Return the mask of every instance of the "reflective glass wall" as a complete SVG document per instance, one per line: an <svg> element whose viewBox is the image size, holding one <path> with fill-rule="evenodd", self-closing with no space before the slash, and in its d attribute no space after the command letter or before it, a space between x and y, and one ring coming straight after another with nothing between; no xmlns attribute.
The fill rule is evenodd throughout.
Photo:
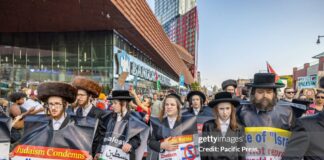
<svg viewBox="0 0 324 160"><path fill-rule="evenodd" d="M79 75L86 76L100 82L106 90L112 86L113 82L113 56L112 52L113 48L113 31L95 31L93 32L70 32L48 33L0 33L0 87L2 95L7 87L13 90L19 90L20 86L35 82L52 81L61 81L70 82L74 75Z"/></svg>

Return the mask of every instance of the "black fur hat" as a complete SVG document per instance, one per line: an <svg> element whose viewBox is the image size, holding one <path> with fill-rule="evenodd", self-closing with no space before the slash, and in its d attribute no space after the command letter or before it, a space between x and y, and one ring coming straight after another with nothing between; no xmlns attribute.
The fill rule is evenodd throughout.
<svg viewBox="0 0 324 160"><path fill-rule="evenodd" d="M97 98L98 97L100 93L102 88L99 85L96 81L89 79L85 77L79 76L78 76L74 78L72 82L72 85L78 89L82 89L87 91L88 92L93 95L94 98Z"/></svg>
<svg viewBox="0 0 324 160"><path fill-rule="evenodd" d="M234 86L234 88L237 88L237 82L235 80L231 79L230 79L228 80L227 80L223 82L222 83L222 89L225 90L226 88L226 87L230 86Z"/></svg>
<svg viewBox="0 0 324 160"><path fill-rule="evenodd" d="M216 94L214 98L215 99L208 103L209 108L210 107L213 108L216 106L217 106L217 104L224 102L228 102L232 104L236 107L240 105L240 102L232 97L232 94L228 92L220 92Z"/></svg>
<svg viewBox="0 0 324 160"><path fill-rule="evenodd" d="M14 103L18 100L22 98L24 98L28 96L24 93L20 92L16 92L9 95L9 100Z"/></svg>
<svg viewBox="0 0 324 160"><path fill-rule="evenodd" d="M37 88L37 90L38 96L37 94L38 99L44 102L46 102L50 96L56 96L61 97L67 101L67 102L72 103L76 100L77 90L76 88L71 85L67 83L59 82L43 82L45 83L41 83Z"/></svg>

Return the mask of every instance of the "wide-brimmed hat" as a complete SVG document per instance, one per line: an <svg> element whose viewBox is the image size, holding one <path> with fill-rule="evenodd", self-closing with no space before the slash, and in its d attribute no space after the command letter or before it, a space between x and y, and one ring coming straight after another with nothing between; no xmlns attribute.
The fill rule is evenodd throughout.
<svg viewBox="0 0 324 160"><path fill-rule="evenodd" d="M169 97L174 97L178 99L183 106L183 103L180 96L178 94L174 93L171 93L167 95L166 94L165 99Z"/></svg>
<svg viewBox="0 0 324 160"><path fill-rule="evenodd" d="M71 85L67 83L59 82L43 82L45 83L41 83L37 88L37 98L42 101L45 102L47 101L49 97L54 96L62 97L65 100L70 103L73 103L76 99L77 93L77 89Z"/></svg>
<svg viewBox="0 0 324 160"><path fill-rule="evenodd" d="M97 98L101 92L101 88L102 89L96 81L89 79L85 77L79 76L78 76L74 78L72 82L72 85L78 89L82 89L87 91L88 92L93 95L93 98Z"/></svg>
<svg viewBox="0 0 324 160"><path fill-rule="evenodd" d="M115 90L113 91L112 92L112 97L109 97L108 100L132 100L133 98L134 97L130 96L130 94L128 90Z"/></svg>
<svg viewBox="0 0 324 160"><path fill-rule="evenodd" d="M206 98L205 94L200 91L192 91L188 93L187 98L188 102L192 97L192 96L197 95L201 97L202 98L202 102L203 104L206 100Z"/></svg>
<svg viewBox="0 0 324 160"><path fill-rule="evenodd" d="M230 86L234 86L234 88L237 88L237 82L236 81L232 79L229 79L222 82L222 89L225 90L226 88L226 87Z"/></svg>
<svg viewBox="0 0 324 160"><path fill-rule="evenodd" d="M228 102L232 104L236 107L240 105L240 104L239 100L233 98L232 94L228 92L220 92L216 94L214 98L215 99L208 103L208 105L209 107L214 108L216 105L217 107L217 104L224 102Z"/></svg>
<svg viewBox="0 0 324 160"><path fill-rule="evenodd" d="M275 80L275 74L269 73L257 73L254 75L254 79L253 83L249 83L245 85L254 88L280 88L284 87L284 84L280 83L276 83Z"/></svg>

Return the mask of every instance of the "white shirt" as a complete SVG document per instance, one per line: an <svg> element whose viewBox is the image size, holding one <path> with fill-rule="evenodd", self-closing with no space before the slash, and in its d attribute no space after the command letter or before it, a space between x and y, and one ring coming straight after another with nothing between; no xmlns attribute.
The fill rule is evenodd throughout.
<svg viewBox="0 0 324 160"><path fill-rule="evenodd" d="M193 109L195 115L198 115L200 111L200 107L199 109Z"/></svg>
<svg viewBox="0 0 324 160"><path fill-rule="evenodd" d="M86 117L90 111L92 107L92 105L88 105L86 108L82 108L83 114L82 112L83 117Z"/></svg>
<svg viewBox="0 0 324 160"><path fill-rule="evenodd" d="M173 118L169 117L167 117L170 128L173 129L174 126L176 121L177 117Z"/></svg>
<svg viewBox="0 0 324 160"><path fill-rule="evenodd" d="M220 123L221 127L220 125L221 129L222 136L225 136L228 129L230 123L230 119L226 120L225 122L219 119Z"/></svg>
<svg viewBox="0 0 324 160"><path fill-rule="evenodd" d="M121 113L117 113L117 121L121 121L124 116L126 115L127 111L127 110L126 108L123 112L123 116L122 117Z"/></svg>
<svg viewBox="0 0 324 160"><path fill-rule="evenodd" d="M78 109L79 109L79 107L75 107L77 108L72 109L75 114L76 114Z"/></svg>
<svg viewBox="0 0 324 160"><path fill-rule="evenodd" d="M32 99L28 99L27 102L26 100L22 106L24 108L27 110L28 110L33 107L35 107L35 111L36 110L43 108L43 107L39 102ZM43 110L42 112L38 112L37 114L45 114L45 113Z"/></svg>
<svg viewBox="0 0 324 160"><path fill-rule="evenodd" d="M52 123L53 125L53 129L55 130L59 130L59 129L61 126L66 117L65 115L63 116L61 116L61 118L57 120L53 119Z"/></svg>

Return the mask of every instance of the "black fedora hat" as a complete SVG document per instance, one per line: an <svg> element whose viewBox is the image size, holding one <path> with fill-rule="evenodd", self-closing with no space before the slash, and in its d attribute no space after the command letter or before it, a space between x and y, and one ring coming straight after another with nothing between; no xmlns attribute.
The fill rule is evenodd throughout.
<svg viewBox="0 0 324 160"><path fill-rule="evenodd" d="M275 74L269 73L257 73L254 75L254 79L253 83L250 83L246 84L246 86L254 88L280 88L284 87L284 84L280 83L276 83L275 80Z"/></svg>
<svg viewBox="0 0 324 160"><path fill-rule="evenodd" d="M311 101L298 99L293 99L292 101L293 105L291 106L295 114L296 118L298 118L302 116L302 114L306 112L309 107L309 106L312 102Z"/></svg>
<svg viewBox="0 0 324 160"><path fill-rule="evenodd" d="M183 103L180 96L178 94L174 93L169 93L171 94L166 95L165 99L170 97L174 97L178 99L183 106Z"/></svg>
<svg viewBox="0 0 324 160"><path fill-rule="evenodd" d="M236 81L232 79L229 79L222 82L222 89L225 90L226 88L226 87L230 86L234 86L234 88L237 88L237 82Z"/></svg>
<svg viewBox="0 0 324 160"><path fill-rule="evenodd" d="M236 107L240 105L240 104L239 100L237 100L233 98L231 93L227 92L220 92L218 93L217 93L212 101L208 103L208 106L212 108L216 106L218 104L224 102L228 102L232 104Z"/></svg>
<svg viewBox="0 0 324 160"><path fill-rule="evenodd" d="M205 100L206 102L206 98L205 94L200 91L190 91L187 96L187 100L189 101L191 97L192 99L192 96L197 95L201 97L204 104Z"/></svg>
<svg viewBox="0 0 324 160"><path fill-rule="evenodd" d="M132 100L133 98L134 97L130 96L130 94L128 90L115 90L113 91L112 92L112 97L108 98L108 100Z"/></svg>

